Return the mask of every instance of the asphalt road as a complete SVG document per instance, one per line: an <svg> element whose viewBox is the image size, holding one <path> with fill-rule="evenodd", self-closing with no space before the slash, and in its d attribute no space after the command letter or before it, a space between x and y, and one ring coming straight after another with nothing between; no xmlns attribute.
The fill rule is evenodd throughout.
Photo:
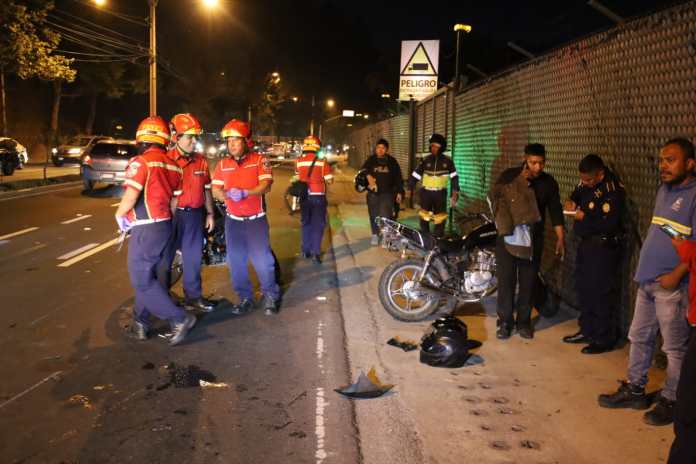
<svg viewBox="0 0 696 464"><path fill-rule="evenodd" d="M65 187L37 195L0 199L0 279L2 291L0 323L0 461L9 463L110 462L149 462L300 463L361 462L352 405L332 390L349 382L335 266L331 255L320 266L298 259L299 220L286 214L281 196L291 173L277 168L274 189L268 198L272 244L282 267L285 296L281 313L269 318L259 310L238 318L226 311L236 298L231 288L226 266L203 269L204 293L222 300L216 312L202 316L184 344L173 348L156 336L145 342L133 341L126 334L133 294L128 279L125 248L119 252L114 244L117 237L113 215L118 199L119 188L102 188L87 197L79 187ZM179 366L197 365L229 386L221 388L178 388L168 384L169 372L162 367L172 362Z"/></svg>
<svg viewBox="0 0 696 464"><path fill-rule="evenodd" d="M44 175L44 165L40 164L30 163L19 170L15 170L11 176L0 176L0 183L5 182L11 182L32 179L43 179ZM80 173L80 169L78 164L69 164L59 167L52 166L54 164L49 164L46 168L46 177L50 178L68 175L76 175Z"/></svg>

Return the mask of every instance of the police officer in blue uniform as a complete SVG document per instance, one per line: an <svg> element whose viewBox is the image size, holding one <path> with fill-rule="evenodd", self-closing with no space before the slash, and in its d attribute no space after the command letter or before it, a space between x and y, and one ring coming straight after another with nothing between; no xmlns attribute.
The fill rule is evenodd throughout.
<svg viewBox="0 0 696 464"><path fill-rule="evenodd" d="M599 155L589 154L579 162L580 181L565 205L566 212L574 211L574 232L579 241L576 258L576 290L581 312L579 320L580 329L577 333L562 338L565 343L579 343L588 344L580 351L585 354L599 354L613 349L618 337L618 317L617 312L618 298L618 270L620 262L620 249L622 229L622 218L625 201L625 191L613 173L608 170Z"/></svg>

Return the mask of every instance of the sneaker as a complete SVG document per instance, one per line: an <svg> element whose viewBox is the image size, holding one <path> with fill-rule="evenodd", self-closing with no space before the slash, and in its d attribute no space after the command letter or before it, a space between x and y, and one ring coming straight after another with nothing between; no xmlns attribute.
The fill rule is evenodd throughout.
<svg viewBox="0 0 696 464"><path fill-rule="evenodd" d="M235 315L242 315L247 313L253 310L254 304L252 300L246 298L241 300L238 304L234 305L230 310L231 313Z"/></svg>
<svg viewBox="0 0 696 464"><path fill-rule="evenodd" d="M264 309L265 315L270 316L277 314L279 311L279 300L276 300L269 296L264 296L262 302Z"/></svg>
<svg viewBox="0 0 696 464"><path fill-rule="evenodd" d="M496 333L496 337L499 339L504 340L510 338L512 334L512 327L504 323L501 323L498 328Z"/></svg>
<svg viewBox="0 0 696 464"><path fill-rule="evenodd" d="M314 264L321 264L322 262L321 258L319 254L316 254L312 256L312 260Z"/></svg>
<svg viewBox="0 0 696 464"><path fill-rule="evenodd" d="M372 235L371 240L370 242L371 246L378 246L379 244L379 235Z"/></svg>
<svg viewBox="0 0 696 464"><path fill-rule="evenodd" d="M149 326L146 324L137 320L137 319L133 318L131 326L131 331L137 340L143 341L148 339Z"/></svg>
<svg viewBox="0 0 696 464"><path fill-rule="evenodd" d="M619 408L648 409L650 406L650 398L646 395L644 387L634 385L627 381L621 381L621 385L616 392L608 394L600 394L598 398L598 402L601 407L614 409Z"/></svg>
<svg viewBox="0 0 696 464"><path fill-rule="evenodd" d="M566 336L562 338L563 343L576 344L588 344L592 341L584 335L579 331L572 335Z"/></svg>
<svg viewBox="0 0 696 464"><path fill-rule="evenodd" d="M301 254L302 257L306 259L310 259L312 256L312 254L308 252L304 252L304 250Z"/></svg>
<svg viewBox="0 0 696 464"><path fill-rule="evenodd" d="M184 305L192 307L203 312L211 312L215 309L216 303L212 301L202 297L196 298L185 298Z"/></svg>
<svg viewBox="0 0 696 464"><path fill-rule="evenodd" d="M171 337L169 341L170 346L174 346L182 342L190 330L194 326L197 320L195 316L191 314L186 314L185 319L181 322L171 324L172 332Z"/></svg>
<svg viewBox="0 0 696 464"><path fill-rule="evenodd" d="M657 426L663 426L671 424L674 419L674 411L675 401L667 399L661 396L653 409L644 414L644 422L650 425Z"/></svg>

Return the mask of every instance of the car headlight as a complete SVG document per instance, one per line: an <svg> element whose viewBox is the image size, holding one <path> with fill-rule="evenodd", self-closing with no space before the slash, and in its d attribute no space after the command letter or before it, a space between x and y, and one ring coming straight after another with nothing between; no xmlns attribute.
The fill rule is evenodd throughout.
<svg viewBox="0 0 696 464"><path fill-rule="evenodd" d="M217 153L217 148L213 146L210 146L208 149L208 154L209 154L213 155Z"/></svg>
<svg viewBox="0 0 696 464"><path fill-rule="evenodd" d="M80 148L72 148L68 150L69 155L70 154L80 154L82 153L82 149Z"/></svg>
<svg viewBox="0 0 696 464"><path fill-rule="evenodd" d="M52 148L51 151L53 154L57 154L58 152L57 148Z"/></svg>
<svg viewBox="0 0 696 464"><path fill-rule="evenodd" d="M224 144L220 144L218 150L220 151L224 151L226 147L226 145Z"/></svg>
<svg viewBox="0 0 696 464"><path fill-rule="evenodd" d="M203 147L202 143L198 142L197 142L195 146L195 150L199 152L201 152L203 151Z"/></svg>

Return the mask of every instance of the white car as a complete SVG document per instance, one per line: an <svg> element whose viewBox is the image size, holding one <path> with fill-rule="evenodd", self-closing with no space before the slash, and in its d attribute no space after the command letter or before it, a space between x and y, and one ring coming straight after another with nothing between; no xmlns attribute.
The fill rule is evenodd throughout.
<svg viewBox="0 0 696 464"><path fill-rule="evenodd" d="M20 162L18 169L22 169L22 167L29 161L28 153L27 149L17 141L8 137L0 137L0 142L7 140L9 140L15 143L17 151L19 156Z"/></svg>

